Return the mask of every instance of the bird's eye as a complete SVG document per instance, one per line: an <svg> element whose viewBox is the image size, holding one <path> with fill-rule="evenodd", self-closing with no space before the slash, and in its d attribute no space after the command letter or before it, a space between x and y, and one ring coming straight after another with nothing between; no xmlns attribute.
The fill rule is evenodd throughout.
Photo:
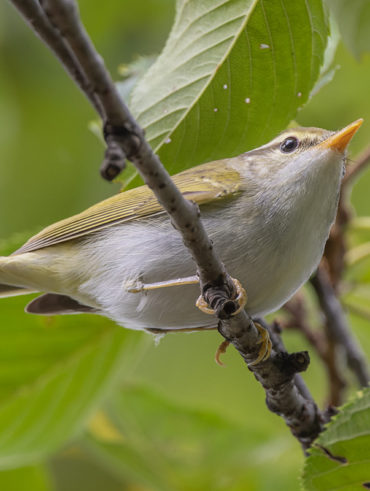
<svg viewBox="0 0 370 491"><path fill-rule="evenodd" d="M299 142L297 138L295 137L289 136L291 137L288 137L282 142L280 146L280 150L285 153L289 153L295 150L298 146Z"/></svg>

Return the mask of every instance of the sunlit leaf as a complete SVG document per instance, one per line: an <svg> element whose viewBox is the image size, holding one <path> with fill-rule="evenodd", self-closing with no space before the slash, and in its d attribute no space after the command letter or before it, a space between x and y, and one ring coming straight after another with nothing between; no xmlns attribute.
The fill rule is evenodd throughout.
<svg viewBox="0 0 370 491"><path fill-rule="evenodd" d="M320 72L327 40L328 29L320 0L289 2L285 0L277 2L257 0L191 0L179 3L173 28L162 53L132 92L131 107L140 124L145 128L147 138L166 166L172 172L209 160L235 155L265 142L288 124L295 115L298 108L307 100Z"/></svg>
<svg viewBox="0 0 370 491"><path fill-rule="evenodd" d="M116 83L119 92L123 100L127 103L129 99L131 93L134 87L138 81L155 61L155 57L139 57L130 64L121 64L118 69L120 76L124 79Z"/></svg>

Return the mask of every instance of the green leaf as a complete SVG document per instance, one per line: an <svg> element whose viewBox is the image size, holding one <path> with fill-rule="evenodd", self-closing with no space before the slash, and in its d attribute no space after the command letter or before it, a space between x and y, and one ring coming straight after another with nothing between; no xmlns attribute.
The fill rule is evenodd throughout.
<svg viewBox="0 0 370 491"><path fill-rule="evenodd" d="M190 0L186 2L179 2L175 23L162 53L133 91L131 101L131 107L140 124L145 128L147 138L170 172L177 171L205 161L236 155L265 142L286 126L307 99L319 75L327 42L328 28L320 0L303 1L219 0Z"/></svg>
<svg viewBox="0 0 370 491"><path fill-rule="evenodd" d="M53 489L47 472L43 466L32 466L31 467L27 467L9 470L0 471L0 489L7 491L19 491L23 490L32 491L50 491Z"/></svg>
<svg viewBox="0 0 370 491"><path fill-rule="evenodd" d="M1 299L0 304L1 321L0 328L0 468L10 468L28 465L51 453L80 431L85 421L101 403L117 381L118 376L122 376L137 352L137 348L143 338L140 334L130 332L99 316L86 315L51 317L33 316L24 313L24 306L29 300L28 296Z"/></svg>
<svg viewBox="0 0 370 491"><path fill-rule="evenodd" d="M349 224L349 226L351 230L370 231L370 217L368 216L359 216L361 217L356 217L352 218Z"/></svg>
<svg viewBox="0 0 370 491"><path fill-rule="evenodd" d="M345 274L345 279L350 282L370 283L370 242L366 242L349 249L345 255L345 259L347 267Z"/></svg>
<svg viewBox="0 0 370 491"><path fill-rule="evenodd" d="M331 17L329 18L330 24L330 33L324 55L323 63L322 64L319 77L315 85L311 91L310 96L311 98L317 94L324 86L330 83L333 79L336 72L339 68L339 65L334 65L335 56L340 39L340 34L337 25L333 22Z"/></svg>
<svg viewBox="0 0 370 491"><path fill-rule="evenodd" d="M357 394L356 398L348 403L339 410L339 414L329 423L326 429L318 438L304 466L303 478L304 488L308 491L326 491L338 489L342 491L351 491L368 489L370 485L370 389L367 388Z"/></svg>
<svg viewBox="0 0 370 491"><path fill-rule="evenodd" d="M126 386L113 395L106 407L105 417L101 416L89 426L90 431L84 442L85 449L95 456L99 464L103 464L113 473L136 486L162 491L231 490L259 489L259 469L253 467L258 461L263 468L264 459L269 458L269 452L265 450L271 443L274 448L273 452L275 460L285 446L264 441L263 450L259 448L261 437L258 432L248 429L212 412L188 408L168 400L148 389L135 386Z"/></svg>
<svg viewBox="0 0 370 491"><path fill-rule="evenodd" d="M326 2L334 16L337 23L344 42L346 45L356 57L360 57L362 54L370 51L370 32L369 28L370 20L370 4L369 0L326 0Z"/></svg>
<svg viewBox="0 0 370 491"><path fill-rule="evenodd" d="M342 302L349 311L366 319L370 321L370 286L367 284L361 284L356 286L348 292L343 294L341 298Z"/></svg>
<svg viewBox="0 0 370 491"><path fill-rule="evenodd" d="M150 57L139 57L130 64L123 64L119 66L119 73L123 78L123 80L116 83L117 88L121 96L124 101L128 102L131 93L134 87L149 68L153 64L155 60L154 56Z"/></svg>

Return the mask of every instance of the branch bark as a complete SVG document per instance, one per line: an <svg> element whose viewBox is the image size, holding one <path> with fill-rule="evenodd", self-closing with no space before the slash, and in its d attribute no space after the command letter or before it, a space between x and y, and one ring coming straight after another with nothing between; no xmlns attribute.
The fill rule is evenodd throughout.
<svg viewBox="0 0 370 491"><path fill-rule="evenodd" d="M125 157L132 161L147 185L151 188L160 203L170 216L173 226L181 233L185 246L189 249L196 264L202 294L211 307L216 309L219 320L219 332L234 345L248 364L257 357L259 334L253 322L244 310L232 317L238 306L234 300L236 292L232 281L218 257L200 219L198 206L186 200L174 184L169 175L145 139L143 132L120 97L112 80L80 21L77 6L74 0L41 0L42 14L49 22L47 29L53 29L53 35L45 35L45 22L35 22L36 15L41 19L40 6L36 1L11 0L19 9L39 36L53 49L68 71L73 73L71 60L78 69L74 78L103 119L105 139L108 147L101 172L105 178L112 179L121 169ZM288 354L272 332L273 350L268 360L250 368L265 390L268 408L281 416L305 449L311 444L322 428L322 419L319 411L302 380L295 377L297 373L306 369L309 363L307 352ZM67 49L68 56L62 56L61 50L56 49L57 45ZM59 43L54 42L59 35Z"/></svg>
<svg viewBox="0 0 370 491"><path fill-rule="evenodd" d="M307 311L304 296L298 293L284 305L284 309L290 314L290 319L283 323L283 327L287 329L298 329L311 345L321 359L327 373L328 385L328 391L327 406L339 406L343 401L343 391L347 384L343 378L333 344L330 339L330 333L327 329L314 331L309 324Z"/></svg>
<svg viewBox="0 0 370 491"><path fill-rule="evenodd" d="M316 292L323 312L326 318L326 323L329 337L338 345L341 346L345 353L348 365L355 375L360 386L368 386L370 379L370 374L365 357L360 347L352 335L340 303L335 293L325 269L321 266L315 275L311 278L311 282Z"/></svg>

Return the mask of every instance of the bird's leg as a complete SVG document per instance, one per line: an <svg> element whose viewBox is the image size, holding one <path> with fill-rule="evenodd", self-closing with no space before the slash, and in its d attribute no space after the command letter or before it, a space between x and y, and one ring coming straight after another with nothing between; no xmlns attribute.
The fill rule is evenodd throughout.
<svg viewBox="0 0 370 491"><path fill-rule="evenodd" d="M130 293L137 293L164 288L178 286L197 284L200 282L198 276L190 276L188 277L180 278L176 279L157 282L151 283L144 283L139 281L128 287L126 286L126 290Z"/></svg>
<svg viewBox="0 0 370 491"><path fill-rule="evenodd" d="M247 365L254 366L261 362L266 361L270 356L272 348L272 343L268 331L261 325L257 322L253 322L259 332L260 338L256 344L261 344L257 358L252 362ZM245 290L237 279L232 278L236 292L236 296L235 300L239 305L238 309L232 314L233 316L239 313L243 309L247 302L247 295ZM201 294L196 303L196 306L203 312L209 314L215 314L215 310L211 308ZM215 356L215 360L219 365L223 365L220 359L220 356L225 353L230 341L225 340L221 343L216 352Z"/></svg>

